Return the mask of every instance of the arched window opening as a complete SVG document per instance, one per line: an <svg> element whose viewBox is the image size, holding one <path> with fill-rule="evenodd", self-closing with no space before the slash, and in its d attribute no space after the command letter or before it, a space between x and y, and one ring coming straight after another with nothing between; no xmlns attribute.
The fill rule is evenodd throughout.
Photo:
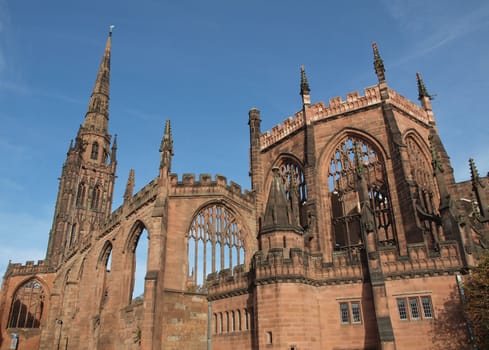
<svg viewBox="0 0 489 350"><path fill-rule="evenodd" d="M328 179L330 193L335 250L354 250L363 246L360 217L359 179L357 175L359 171L365 180L371 207L374 213L375 229L380 244L389 245L393 244L395 239L390 200L384 164L379 157L378 152L373 145L360 138L353 136L346 136L341 140L332 154L329 164Z"/></svg>
<svg viewBox="0 0 489 350"><path fill-rule="evenodd" d="M411 176L415 184L414 193L414 197L417 215L422 230L425 236L429 237L429 243L434 249L439 239L441 227L437 224L438 218L438 210L437 203L439 203L439 197L433 176L432 166L423 152L419 144L411 134L406 137L406 142L408 153Z"/></svg>
<svg viewBox="0 0 489 350"><path fill-rule="evenodd" d="M249 330L249 314L247 309L244 310L245 322L245 330Z"/></svg>
<svg viewBox="0 0 489 350"><path fill-rule="evenodd" d="M288 158L284 158L279 165L279 172L281 175L285 192L290 205L291 211L296 223L300 224L304 227L307 223L306 215L301 211L307 199L307 191L304 173L299 165L293 160Z"/></svg>
<svg viewBox="0 0 489 350"><path fill-rule="evenodd" d="M101 194L101 190L99 185L95 185L92 191L92 197L90 209L95 210L99 210L100 200Z"/></svg>
<svg viewBox="0 0 489 350"><path fill-rule="evenodd" d="M232 269L237 266L245 263L245 251L241 227L233 213L221 204L212 204L201 209L193 220L188 235L188 269L187 289L195 291L204 291L206 279L207 275L225 269Z"/></svg>
<svg viewBox="0 0 489 350"><path fill-rule="evenodd" d="M44 307L45 294L41 284L38 280L34 279L27 282L20 287L15 294L12 304L8 324L8 328L39 328Z"/></svg>
<svg viewBox="0 0 489 350"><path fill-rule="evenodd" d="M73 223L71 227L69 239L69 247L72 247L75 241L76 237L77 228L77 224L75 223Z"/></svg>
<svg viewBox="0 0 489 350"><path fill-rule="evenodd" d="M241 311L239 310L236 311L237 321L237 328L240 332L242 330L242 326Z"/></svg>
<svg viewBox="0 0 489 350"><path fill-rule="evenodd" d="M219 333L223 333L223 314L221 313L219 313Z"/></svg>
<svg viewBox="0 0 489 350"><path fill-rule="evenodd" d="M78 190L76 200L76 207L80 208L84 206L86 193L86 184L83 182L81 182L78 187Z"/></svg>
<svg viewBox="0 0 489 350"><path fill-rule="evenodd" d="M99 145L96 141L92 143L91 154L91 159L93 160L97 160L99 151Z"/></svg>
<svg viewBox="0 0 489 350"><path fill-rule="evenodd" d="M133 264L133 286L131 295L131 299L133 302L143 300L144 298L144 284L147 267L148 247L148 242L149 238L147 230L143 226L134 247Z"/></svg>

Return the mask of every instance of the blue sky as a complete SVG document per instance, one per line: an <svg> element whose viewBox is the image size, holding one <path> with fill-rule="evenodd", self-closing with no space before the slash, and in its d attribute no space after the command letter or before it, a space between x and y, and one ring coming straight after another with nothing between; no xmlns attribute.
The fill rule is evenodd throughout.
<svg viewBox="0 0 489 350"><path fill-rule="evenodd" d="M252 106L262 110L262 131L270 129L300 109L299 67L305 65L311 87L312 102L319 102L376 84L372 61L371 43L377 41L385 65L388 85L415 102L417 95L415 72L421 71L428 90L435 96L433 107L440 133L450 156L458 182L469 179L468 158L474 157L482 176L489 171L487 94L489 90L489 1L423 0L382 0L341 2L272 0L223 1L126 1L0 0L0 222L0 274L4 274L9 258L16 262L44 258L57 192L58 181L69 144L83 120L110 24L115 24L112 51L110 132L118 135L118 176L114 196L114 209L120 205L129 169L135 168L137 190L157 175L159 163L159 147L165 120L171 118L175 152L172 172L221 174L249 189L247 112Z"/></svg>

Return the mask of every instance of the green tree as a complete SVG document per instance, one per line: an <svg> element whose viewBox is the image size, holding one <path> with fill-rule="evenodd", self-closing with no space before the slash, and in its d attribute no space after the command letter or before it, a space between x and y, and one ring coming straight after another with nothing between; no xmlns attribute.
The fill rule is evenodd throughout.
<svg viewBox="0 0 489 350"><path fill-rule="evenodd" d="M466 301L465 307L466 311L466 316L471 324L477 345L481 349L489 349L489 253L486 253L477 267L473 269L464 286Z"/></svg>

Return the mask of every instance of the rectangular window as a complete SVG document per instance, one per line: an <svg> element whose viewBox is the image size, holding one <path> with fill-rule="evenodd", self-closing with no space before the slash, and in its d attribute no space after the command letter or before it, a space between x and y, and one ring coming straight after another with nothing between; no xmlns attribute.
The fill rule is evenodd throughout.
<svg viewBox="0 0 489 350"><path fill-rule="evenodd" d="M360 303L358 302L352 302L351 304L352 318L352 322L355 323L359 323L361 322L361 318Z"/></svg>
<svg viewBox="0 0 489 350"><path fill-rule="evenodd" d="M341 323L345 324L350 322L349 312L349 308L348 303L340 303L340 309Z"/></svg>
<svg viewBox="0 0 489 350"><path fill-rule="evenodd" d="M399 312L399 316L401 320L406 320L408 319L406 305L406 300L404 299L397 299L398 310Z"/></svg>
<svg viewBox="0 0 489 350"><path fill-rule="evenodd" d="M432 308L431 303L431 298L428 296L423 296L422 298L421 296L421 301L423 310L423 314L424 318L433 318Z"/></svg>
<svg viewBox="0 0 489 350"><path fill-rule="evenodd" d="M410 320L433 319L433 310L430 296L415 296L417 297L399 298L397 299L397 303L399 314L400 320Z"/></svg>
<svg viewBox="0 0 489 350"><path fill-rule="evenodd" d="M418 298L416 297L410 297L409 300L409 304L411 311L411 319L416 320L420 319L420 316Z"/></svg>

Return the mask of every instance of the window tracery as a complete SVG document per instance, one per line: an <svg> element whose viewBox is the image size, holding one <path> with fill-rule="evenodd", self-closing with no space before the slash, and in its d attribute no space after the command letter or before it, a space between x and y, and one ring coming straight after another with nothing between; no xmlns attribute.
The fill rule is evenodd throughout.
<svg viewBox="0 0 489 350"><path fill-rule="evenodd" d="M224 206L220 204L211 204L200 210L194 218L191 224L188 234L188 265L189 269L188 284L188 288L198 290L202 289L205 285L206 275L225 269L233 269L234 267L244 263L245 259L245 252L244 243L242 239L242 229L234 214Z"/></svg>
<svg viewBox="0 0 489 350"><path fill-rule="evenodd" d="M370 143L356 136L348 135L341 140L332 154L329 163L328 179L330 192L332 219L336 250L356 248L362 247L364 242L361 234L359 187L358 172L361 172L361 176L365 179L370 205L373 211L377 237L380 244L392 244L395 239L390 200L384 164L376 148Z"/></svg>
<svg viewBox="0 0 489 350"><path fill-rule="evenodd" d="M83 182L81 182L78 187L77 197L76 202L76 206L79 207L79 208L84 206L85 199L86 193L86 184Z"/></svg>
<svg viewBox="0 0 489 350"><path fill-rule="evenodd" d="M435 184L431 164L413 135L408 135L405 142L407 146L409 163L412 178L415 184L414 195L417 215L420 221L421 227L424 233L430 237L431 244L435 244L438 241L439 231L441 229L437 223L439 221L437 203L439 202L438 195Z"/></svg>
<svg viewBox="0 0 489 350"><path fill-rule="evenodd" d="M39 328L44 308L45 295L41 284L37 279L32 279L23 284L17 291L13 299L8 325L9 328Z"/></svg>
<svg viewBox="0 0 489 350"><path fill-rule="evenodd" d="M99 208L101 192L100 186L99 185L95 185L93 188L92 193L92 199L90 209L94 210L98 210Z"/></svg>
<svg viewBox="0 0 489 350"><path fill-rule="evenodd" d="M288 158L284 158L279 165L279 174L281 175L286 196L290 204L291 211L296 223L305 226L307 222L301 212L303 204L307 201L307 188L304 174L301 167L297 163L295 160Z"/></svg>

